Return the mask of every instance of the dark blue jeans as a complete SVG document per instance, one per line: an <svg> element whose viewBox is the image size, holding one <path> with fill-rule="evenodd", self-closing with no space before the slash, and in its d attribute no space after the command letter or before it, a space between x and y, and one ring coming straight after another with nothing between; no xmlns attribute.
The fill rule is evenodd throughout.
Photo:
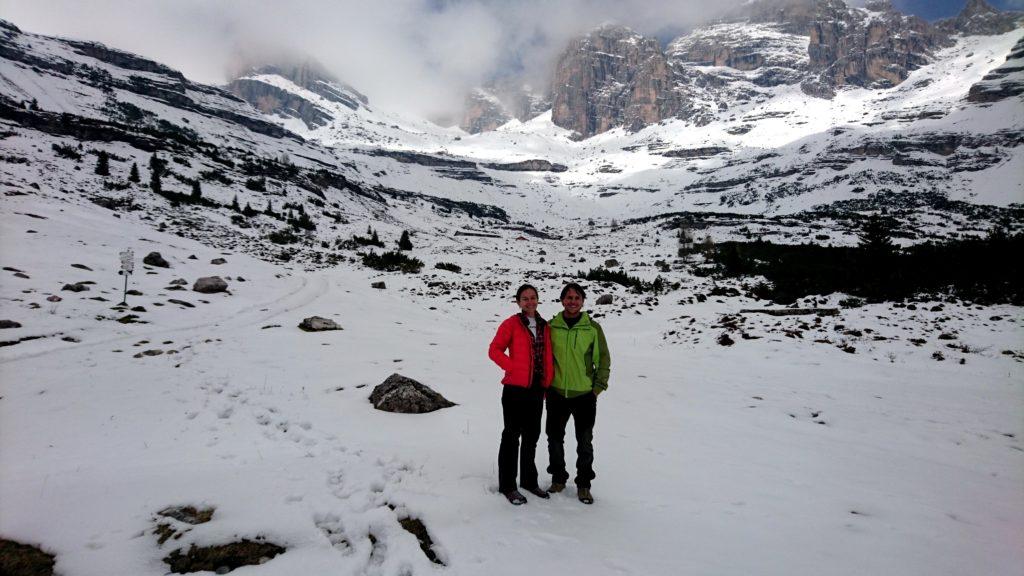
<svg viewBox="0 0 1024 576"><path fill-rule="evenodd" d="M574 398L566 399L552 389L547 396L547 410L546 431L549 453L549 465L547 470L552 476L552 482L566 484L569 476L566 467L564 448L565 431L570 415L573 419L577 444L576 476L575 483L579 488L590 488L591 482L596 476L594 470L593 429L596 418L596 395L589 393Z"/></svg>
<svg viewBox="0 0 1024 576"><path fill-rule="evenodd" d="M505 384L502 396L502 403L504 427L501 437L498 458L499 492L506 493L516 489L517 459L519 471L519 485L527 489L538 488L538 471L535 463L536 447L540 435L541 417L543 409L544 390L540 387L524 388Z"/></svg>

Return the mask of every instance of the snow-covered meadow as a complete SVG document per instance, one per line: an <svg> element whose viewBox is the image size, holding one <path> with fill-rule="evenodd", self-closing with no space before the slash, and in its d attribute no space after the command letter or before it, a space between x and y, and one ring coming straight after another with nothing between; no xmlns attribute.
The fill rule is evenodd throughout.
<svg viewBox="0 0 1024 576"><path fill-rule="evenodd" d="M514 509L497 493L496 454L501 425L499 372L484 351L499 321L515 311L510 294L525 279L539 285L545 315L555 314L562 277L614 257L632 269L670 255L671 241L641 243L643 225L566 241L418 234L414 253L428 263L422 275L381 274L350 264L312 272L225 252L158 231L136 217L40 196L5 197L0 241L2 317L23 325L1 331L4 342L43 336L0 348L0 535L56 554L56 572L63 575L166 574L163 558L174 551L260 537L287 550L263 564L237 568L238 574L902 574L1019 574L1024 563L1023 334L1020 309L923 301L914 310L881 304L843 310L834 317L737 315L740 309L765 306L741 297L689 298L709 291L711 282L677 270L667 275L683 287L653 300L591 284L587 307L600 315L613 354L611 388L598 402L594 506L580 505L573 490ZM458 404L423 416L375 411L366 398L373 387L395 372L418 379ZM172 268L136 267L128 303L146 311L112 311L122 294L117 252L130 246L138 257L159 250ZM194 526L158 515L170 506L214 507L211 521ZM420 518L441 564L430 561L400 518ZM196 278L215 274L228 278L230 294L201 294L188 290ZM342 331L305 333L295 326L313 314L335 319ZM430 268L441 259L463 266L462 275ZM158 524L184 534L158 545ZM60 291L64 283L95 281L85 292ZM597 293L615 293L613 305L593 306ZM168 289L177 278L188 280L183 292ZM724 331L736 341L731 347L717 344ZM548 463L542 436L537 465ZM116 322L129 312L145 323Z"/></svg>

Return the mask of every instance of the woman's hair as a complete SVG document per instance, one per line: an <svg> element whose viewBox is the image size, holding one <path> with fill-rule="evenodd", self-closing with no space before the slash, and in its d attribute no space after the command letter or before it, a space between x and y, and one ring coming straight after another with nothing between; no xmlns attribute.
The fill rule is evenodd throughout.
<svg viewBox="0 0 1024 576"><path fill-rule="evenodd" d="M565 298L569 290L572 290L576 292L580 295L581 299L585 299L585 290L578 284L574 282L570 282L565 285L562 290L560 296L559 301Z"/></svg>
<svg viewBox="0 0 1024 576"><path fill-rule="evenodd" d="M515 301L518 302L523 294L526 290L533 290L539 297L539 293L535 287L529 284L522 284L518 289L516 293Z"/></svg>

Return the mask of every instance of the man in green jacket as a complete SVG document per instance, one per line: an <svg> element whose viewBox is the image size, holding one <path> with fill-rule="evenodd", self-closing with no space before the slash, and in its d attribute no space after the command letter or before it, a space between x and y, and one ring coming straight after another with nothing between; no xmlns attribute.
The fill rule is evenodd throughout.
<svg viewBox="0 0 1024 576"><path fill-rule="evenodd" d="M584 288L575 283L569 283L563 288L560 298L564 309L550 321L555 370L553 382L547 393L547 411L546 430L549 452L549 464L547 471L552 475L551 494L564 491L569 476L566 467L564 448L565 429L571 415L573 419L577 442L576 483L579 501L591 505L594 500L590 490L594 474L593 432L596 416L596 400L598 395L607 389L610 371L610 355L604 334L599 324L582 311L585 294Z"/></svg>

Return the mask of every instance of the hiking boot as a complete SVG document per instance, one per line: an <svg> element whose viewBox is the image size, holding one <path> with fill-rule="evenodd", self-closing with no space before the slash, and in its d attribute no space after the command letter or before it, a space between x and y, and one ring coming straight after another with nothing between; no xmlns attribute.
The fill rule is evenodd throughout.
<svg viewBox="0 0 1024 576"><path fill-rule="evenodd" d="M522 505L527 503L527 499L517 490L513 490L502 494L508 499L508 501L512 504L516 506Z"/></svg>
<svg viewBox="0 0 1024 576"><path fill-rule="evenodd" d="M594 500L589 488L580 487L578 490L578 497L579 501L585 504L593 504Z"/></svg>
<svg viewBox="0 0 1024 576"><path fill-rule="evenodd" d="M562 483L553 482L550 486L547 491L549 494L553 494L562 492L566 488L566 484Z"/></svg>
<svg viewBox="0 0 1024 576"><path fill-rule="evenodd" d="M525 490L538 497L544 499L548 499L550 496L546 491L542 490L538 487L534 487L530 488L524 488Z"/></svg>

